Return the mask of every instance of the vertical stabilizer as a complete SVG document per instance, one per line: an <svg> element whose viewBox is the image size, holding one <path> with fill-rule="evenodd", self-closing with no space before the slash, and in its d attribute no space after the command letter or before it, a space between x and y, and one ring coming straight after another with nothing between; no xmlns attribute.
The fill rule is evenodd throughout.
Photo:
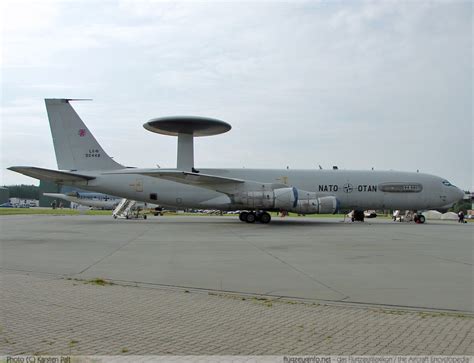
<svg viewBox="0 0 474 363"><path fill-rule="evenodd" d="M46 106L51 130L59 170L105 170L120 169L125 167L110 158L77 114L70 104L68 99L45 99Z"/></svg>

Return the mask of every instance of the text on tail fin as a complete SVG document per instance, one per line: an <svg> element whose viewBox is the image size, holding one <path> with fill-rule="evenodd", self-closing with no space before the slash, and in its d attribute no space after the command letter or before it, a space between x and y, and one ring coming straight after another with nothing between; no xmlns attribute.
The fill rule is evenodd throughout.
<svg viewBox="0 0 474 363"><path fill-rule="evenodd" d="M70 99L45 99L49 121L59 170L111 170L124 168L122 165L116 162L106 153L69 103Z"/></svg>

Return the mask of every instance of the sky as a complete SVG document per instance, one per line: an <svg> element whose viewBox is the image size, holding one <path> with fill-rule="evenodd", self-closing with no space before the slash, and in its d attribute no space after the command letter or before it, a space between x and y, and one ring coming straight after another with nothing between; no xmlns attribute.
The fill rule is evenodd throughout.
<svg viewBox="0 0 474 363"><path fill-rule="evenodd" d="M340 169L361 169L419 171L442 176L463 189L473 190L473 3L460 1L293 1L195 2L119 1L36 1L6 0L1 2L1 73L0 184L37 184L37 180L6 170L8 166L21 165L57 168L44 102L44 98L92 98L94 102L76 102L72 105L107 152L122 164L140 167L176 167L176 138L150 133L141 126L151 118L175 115L197 115L220 119L232 124L232 130L226 134L195 139L195 167L275 168L310 169L338 165Z"/></svg>

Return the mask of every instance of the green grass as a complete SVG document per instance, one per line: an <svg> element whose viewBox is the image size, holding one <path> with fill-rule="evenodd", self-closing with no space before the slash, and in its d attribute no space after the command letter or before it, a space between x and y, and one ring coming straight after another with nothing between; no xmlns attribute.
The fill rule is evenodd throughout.
<svg viewBox="0 0 474 363"><path fill-rule="evenodd" d="M168 212L168 211L164 213L164 216L220 216L219 214L194 213L182 213ZM303 217L324 218L344 218L344 214L311 214L306 215L302 216ZM221 216L227 217L238 217L238 214L224 214ZM280 218L277 214L276 212L269 212L273 218ZM294 213L289 213L288 217L298 217L298 214ZM376 218L378 218L385 217L381 215Z"/></svg>
<svg viewBox="0 0 474 363"><path fill-rule="evenodd" d="M344 214L309 214L305 215L301 215L302 217L325 218L344 218ZM299 215L295 213L289 213L288 217L298 217ZM278 218L276 213L272 213L274 212L271 213L272 217Z"/></svg>
<svg viewBox="0 0 474 363"><path fill-rule="evenodd" d="M30 208L0 208L0 216L5 215L79 215L83 214L88 215L111 215L113 211L103 210L91 210L81 211L70 209L52 209Z"/></svg>
<svg viewBox="0 0 474 363"><path fill-rule="evenodd" d="M86 284L91 284L100 286L113 285L115 284L113 283L105 280L101 278L97 278L83 282Z"/></svg>
<svg viewBox="0 0 474 363"><path fill-rule="evenodd" d="M107 210L75 210L66 208L62 209L42 208L0 208L0 216L11 215L54 215L58 216L65 215L111 215L113 211ZM185 213L165 212L163 216L157 218L162 218L168 216L219 216L219 214L191 213ZM343 219L345 214L310 214L303 217L318 218L332 218ZM223 214L223 216L237 218L238 214ZM391 216L378 215L376 219L387 218L391 218ZM289 213L289 217L298 217L297 213ZM272 218L278 218L276 212L271 212ZM470 222L474 222L474 220L467 220Z"/></svg>

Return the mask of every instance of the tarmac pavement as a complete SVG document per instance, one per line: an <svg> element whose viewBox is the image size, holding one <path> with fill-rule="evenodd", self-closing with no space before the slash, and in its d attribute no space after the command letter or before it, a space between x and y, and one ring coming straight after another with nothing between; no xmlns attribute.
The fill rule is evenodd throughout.
<svg viewBox="0 0 474 363"><path fill-rule="evenodd" d="M462 225L452 222L430 222L423 225L392 222L388 220L373 220L363 223L343 223L337 218L295 218L275 219L268 225L242 223L233 217L158 217L145 220L115 220L107 216L0 216L2 230L0 267L5 270L37 272L88 279L98 277L120 281L185 287L330 301L339 301L464 311L473 312L473 224Z"/></svg>
<svg viewBox="0 0 474 363"><path fill-rule="evenodd" d="M388 220L373 220L363 223L343 223L337 218L294 218L276 219L269 225L245 224L232 217L159 217L146 220L115 220L106 216L0 216L0 354L63 354L84 355L205 354L222 355L337 354L473 355L473 313L472 292L473 226L446 222L433 222L422 225L395 223Z"/></svg>

